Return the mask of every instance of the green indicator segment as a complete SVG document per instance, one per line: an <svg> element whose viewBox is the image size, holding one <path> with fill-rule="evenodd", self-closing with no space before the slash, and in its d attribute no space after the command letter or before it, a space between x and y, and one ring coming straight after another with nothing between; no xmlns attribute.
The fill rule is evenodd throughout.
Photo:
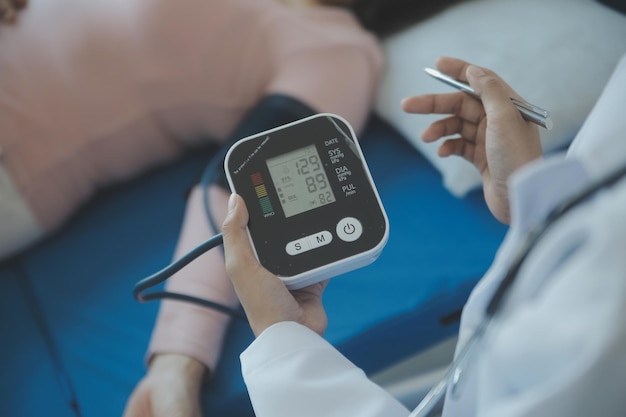
<svg viewBox="0 0 626 417"><path fill-rule="evenodd" d="M271 213L273 210L269 197L268 198L267 196L260 199L259 200L263 213L266 214Z"/></svg>

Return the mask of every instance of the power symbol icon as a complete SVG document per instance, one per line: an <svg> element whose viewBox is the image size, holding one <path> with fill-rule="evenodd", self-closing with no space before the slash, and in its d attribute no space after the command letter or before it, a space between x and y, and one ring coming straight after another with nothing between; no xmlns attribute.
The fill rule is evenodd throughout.
<svg viewBox="0 0 626 417"><path fill-rule="evenodd" d="M346 242L352 242L358 240L362 234L363 230L361 222L355 218L347 217L339 221L337 225L336 230L338 237L342 240Z"/></svg>

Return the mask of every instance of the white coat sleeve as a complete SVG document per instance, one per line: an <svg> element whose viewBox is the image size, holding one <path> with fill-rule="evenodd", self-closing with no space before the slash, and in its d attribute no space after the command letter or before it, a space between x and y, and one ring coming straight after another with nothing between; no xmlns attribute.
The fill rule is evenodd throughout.
<svg viewBox="0 0 626 417"><path fill-rule="evenodd" d="M283 322L266 329L241 355L243 376L257 417L320 417L358 416L363 417L405 417L410 413L407 409L379 386L370 381L364 373L315 332L301 325L291 322Z"/></svg>

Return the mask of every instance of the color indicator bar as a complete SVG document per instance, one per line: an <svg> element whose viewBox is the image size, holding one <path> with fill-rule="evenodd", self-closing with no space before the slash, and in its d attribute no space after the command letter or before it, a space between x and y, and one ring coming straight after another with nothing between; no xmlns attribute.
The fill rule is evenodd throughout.
<svg viewBox="0 0 626 417"><path fill-rule="evenodd" d="M254 186L255 192L264 215L269 215L273 213L273 208L264 183L262 177L260 173L256 173L251 175L251 180Z"/></svg>

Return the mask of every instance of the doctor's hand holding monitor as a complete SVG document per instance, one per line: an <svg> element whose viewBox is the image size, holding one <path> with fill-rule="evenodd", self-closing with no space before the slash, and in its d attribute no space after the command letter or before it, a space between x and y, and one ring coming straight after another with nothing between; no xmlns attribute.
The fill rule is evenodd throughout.
<svg viewBox="0 0 626 417"><path fill-rule="evenodd" d="M475 95L457 92L409 97L401 104L406 113L446 115L423 131L422 137L427 143L443 139L438 152L441 157L460 156L471 162L482 175L485 199L494 217L512 226L489 270L472 293L464 309L455 359L447 376L412 413L369 379L321 337L326 327L326 317L321 300L325 282L290 292L283 283L257 262L246 231L248 213L242 198L232 195L223 230L227 270L257 338L241 356L243 374L257 416L334 416L387 417L426 416L435 402L445 395L444 417L475 416L623 416L626 411L626 400L621 391L626 384L626 328L623 318L626 313L626 226L623 217L626 212L626 122L617 105L626 95L626 58L621 61L597 104L566 154L542 158L538 128L512 102L524 100L493 72L454 58L439 58L437 69L472 88Z"/></svg>

